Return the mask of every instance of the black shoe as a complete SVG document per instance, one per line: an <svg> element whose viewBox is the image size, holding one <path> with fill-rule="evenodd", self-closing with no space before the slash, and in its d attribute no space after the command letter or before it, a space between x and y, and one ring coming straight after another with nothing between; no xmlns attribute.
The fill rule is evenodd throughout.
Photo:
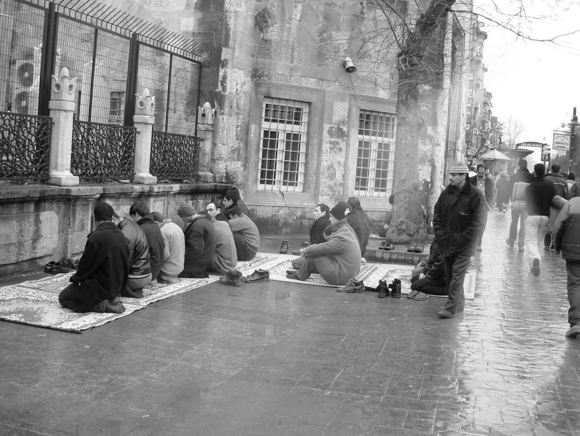
<svg viewBox="0 0 580 436"><path fill-rule="evenodd" d="M351 279L347 284L343 286L336 289L337 292L354 293L360 293L364 292L365 288L364 283L361 281L357 281L353 279Z"/></svg>
<svg viewBox="0 0 580 436"><path fill-rule="evenodd" d="M220 277L219 280L220 283L225 284L231 286L240 287L242 282L242 276L241 272L237 271L232 271L227 273L224 277Z"/></svg>
<svg viewBox="0 0 580 436"><path fill-rule="evenodd" d="M536 276L539 276L540 274L540 261L538 258L534 258L532 264L531 272Z"/></svg>
<svg viewBox="0 0 580 436"><path fill-rule="evenodd" d="M390 295L389 287L388 286L385 280L379 280L379 284L376 289L378 293L378 298L384 298Z"/></svg>
<svg viewBox="0 0 580 436"><path fill-rule="evenodd" d="M393 244L389 243L385 242L387 241L382 241L381 245L378 247L380 250L384 250L389 251L394 249L394 248Z"/></svg>
<svg viewBox="0 0 580 436"><path fill-rule="evenodd" d="M280 247L279 253L282 254L287 254L289 249L288 240L283 240Z"/></svg>
<svg viewBox="0 0 580 436"><path fill-rule="evenodd" d="M265 270L257 269L251 275L242 278L242 281L247 283L266 282L270 280L269 272Z"/></svg>
<svg viewBox="0 0 580 436"><path fill-rule="evenodd" d="M392 283L389 287L391 288L391 297L396 298L401 298L401 281L398 279L394 279Z"/></svg>

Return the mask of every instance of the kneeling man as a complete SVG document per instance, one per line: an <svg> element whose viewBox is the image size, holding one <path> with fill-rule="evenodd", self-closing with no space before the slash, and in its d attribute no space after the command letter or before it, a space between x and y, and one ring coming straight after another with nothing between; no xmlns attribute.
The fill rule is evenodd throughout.
<svg viewBox="0 0 580 436"><path fill-rule="evenodd" d="M115 214L113 208L106 202L96 202L94 209L95 230L88 235L85 249L80 259L77 271L69 280L73 283L66 287L59 295L59 301L62 306L77 312L99 312L120 313L124 312L125 308L119 299L120 292L126 287L129 271L129 245L123 234L111 220Z"/></svg>

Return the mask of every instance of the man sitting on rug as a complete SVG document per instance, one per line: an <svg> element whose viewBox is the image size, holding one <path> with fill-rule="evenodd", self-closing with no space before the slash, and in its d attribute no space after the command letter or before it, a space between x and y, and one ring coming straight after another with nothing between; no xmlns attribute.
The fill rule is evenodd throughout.
<svg viewBox="0 0 580 436"><path fill-rule="evenodd" d="M128 241L129 247L129 273L127 285L121 292L121 296L135 298L143 298L143 287L149 284L152 279L148 240L141 227L130 216L124 218L118 225L118 227Z"/></svg>
<svg viewBox="0 0 580 436"><path fill-rule="evenodd" d="M126 287L129 270L129 249L127 240L112 221L115 214L113 208L107 203L98 201L95 205L93 214L95 230L88 235L84 251L79 261L77 272L69 279L72 283L59 293L59 301L62 306L77 312L123 313L125 308L119 299L120 292Z"/></svg>
<svg viewBox="0 0 580 436"><path fill-rule="evenodd" d="M144 232L148 241L151 266L151 272L152 276L151 285L158 285L157 279L160 272L163 259L164 249L164 243L161 231L151 216L149 207L142 201L137 201L130 206L129 215L137 222Z"/></svg>
<svg viewBox="0 0 580 436"><path fill-rule="evenodd" d="M440 254L434 241L431 246L429 258L421 262L418 267L413 270L411 281L411 292L407 298L421 301L427 299L429 295L447 295L445 273L443 259Z"/></svg>
<svg viewBox="0 0 580 436"><path fill-rule="evenodd" d="M186 224L185 231L185 249L184 268L179 277L208 277L207 272L213 264L215 257L215 250L216 246L215 235L215 231L207 216L206 211L198 213L191 204L184 203L178 208L177 212L180 217Z"/></svg>
<svg viewBox="0 0 580 436"><path fill-rule="evenodd" d="M158 278L159 283L175 283L179 281L178 275L183 271L184 266L185 244L184 231L170 219L166 219L160 212L152 212L151 215L160 228L164 243L164 248L163 260Z"/></svg>
<svg viewBox="0 0 580 436"><path fill-rule="evenodd" d="M351 226L346 222L345 211L348 206L346 202L339 202L330 210L330 217L331 225L325 229L326 242L311 245L303 250L301 257L293 261L292 265L297 271L289 271L287 276L292 279L304 281L313 273L319 273L326 282L333 285L343 285L353 279L359 271L361 263L361 252L357 237Z"/></svg>
<svg viewBox="0 0 580 436"><path fill-rule="evenodd" d="M247 216L246 216L238 206L234 206L229 209L230 218L229 222L230 228L233 234L237 252L238 260L245 261L253 259L258 251L260 244L260 236L259 231L255 223Z"/></svg>
<svg viewBox="0 0 580 436"><path fill-rule="evenodd" d="M220 208L217 207L215 203L209 203L206 207L207 213L215 231L216 244L215 259L211 269L221 274L226 274L235 270L238 261L236 246L232 232L227 222L217 220L217 216L221 213Z"/></svg>

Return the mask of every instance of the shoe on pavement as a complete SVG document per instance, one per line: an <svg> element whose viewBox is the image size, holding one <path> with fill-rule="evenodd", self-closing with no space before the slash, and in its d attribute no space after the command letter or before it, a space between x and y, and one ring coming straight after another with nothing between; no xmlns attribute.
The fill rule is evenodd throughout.
<svg viewBox="0 0 580 436"><path fill-rule="evenodd" d="M394 245L392 243L388 243L385 241L384 240L378 248L381 250L384 250L389 251L394 249Z"/></svg>
<svg viewBox="0 0 580 436"><path fill-rule="evenodd" d="M240 287L242 282L242 276L241 272L237 271L234 270L234 271L227 272L225 276L219 278L219 283L220 283L231 286Z"/></svg>
<svg viewBox="0 0 580 436"><path fill-rule="evenodd" d="M389 287L386 282L386 280L379 280L379 284L376 289L378 293L378 298L384 298L390 295Z"/></svg>
<svg viewBox="0 0 580 436"><path fill-rule="evenodd" d="M534 258L532 262L531 272L536 276L539 276L540 274L540 261L538 258Z"/></svg>
<svg viewBox="0 0 580 436"><path fill-rule="evenodd" d="M580 325L578 324L574 325L572 325L566 333L566 337L572 339L576 339L580 334Z"/></svg>
<svg viewBox="0 0 580 436"><path fill-rule="evenodd" d="M242 281L247 283L266 282L270 280L269 272L265 270L259 269L257 269L250 275L242 278Z"/></svg>
<svg viewBox="0 0 580 436"><path fill-rule="evenodd" d="M515 247L514 246L514 241L510 241L509 237L507 240L506 238L506 244L511 248Z"/></svg>
<svg viewBox="0 0 580 436"><path fill-rule="evenodd" d="M401 283L400 279L394 279L391 285L388 286L391 288L391 297L396 298L401 298Z"/></svg>
<svg viewBox="0 0 580 436"><path fill-rule="evenodd" d="M441 309L437 314L439 318L445 319L449 319L454 317L454 313L453 313L446 309Z"/></svg>
<svg viewBox="0 0 580 436"><path fill-rule="evenodd" d="M420 292L416 290L412 290L407 296L407 299L415 299L415 298L419 293Z"/></svg>
<svg viewBox="0 0 580 436"><path fill-rule="evenodd" d="M414 300L419 301L424 301L428 299L429 299L430 296L429 295L419 291L416 295L415 294Z"/></svg>
<svg viewBox="0 0 580 436"><path fill-rule="evenodd" d="M283 240L280 247L279 253L282 254L287 254L289 249L289 247L288 240Z"/></svg>
<svg viewBox="0 0 580 436"><path fill-rule="evenodd" d="M357 281L353 279L351 279L347 284L336 289L337 292L354 293L360 293L364 292L365 288L364 283L361 281Z"/></svg>

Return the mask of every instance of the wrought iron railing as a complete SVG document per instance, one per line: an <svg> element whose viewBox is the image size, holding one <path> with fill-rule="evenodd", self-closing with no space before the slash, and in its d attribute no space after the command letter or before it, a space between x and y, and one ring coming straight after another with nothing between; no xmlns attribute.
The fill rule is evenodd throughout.
<svg viewBox="0 0 580 436"><path fill-rule="evenodd" d="M198 137L165 133L153 131L150 170L151 174L157 177L159 183L166 181L192 181L197 179L199 164L199 158L200 142Z"/></svg>
<svg viewBox="0 0 580 436"><path fill-rule="evenodd" d="M24 115L5 112L0 112L0 180L5 183L13 183L17 184L28 183L43 183L47 181L49 173L50 144L52 121L51 117Z"/></svg>
<svg viewBox="0 0 580 436"><path fill-rule="evenodd" d="M71 162L71 172L80 178L81 182L103 183L114 182L130 182L134 172L134 156L136 132L135 128L115 125L75 121L73 127L73 138Z"/></svg>

